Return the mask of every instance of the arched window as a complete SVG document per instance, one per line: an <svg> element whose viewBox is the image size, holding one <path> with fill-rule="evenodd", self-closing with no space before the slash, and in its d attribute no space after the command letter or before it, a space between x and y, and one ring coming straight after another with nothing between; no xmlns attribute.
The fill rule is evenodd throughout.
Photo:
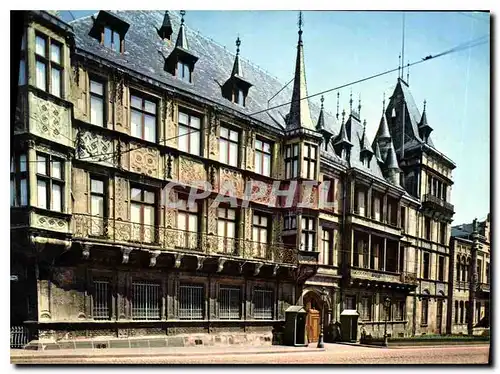
<svg viewBox="0 0 500 374"><path fill-rule="evenodd" d="M427 325L428 323L429 295L429 290L425 290L421 293L423 293L421 305L421 324L423 325Z"/></svg>

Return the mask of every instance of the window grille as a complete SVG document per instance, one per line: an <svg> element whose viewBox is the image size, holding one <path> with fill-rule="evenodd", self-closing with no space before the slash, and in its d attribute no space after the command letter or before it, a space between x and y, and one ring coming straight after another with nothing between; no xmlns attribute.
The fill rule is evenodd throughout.
<svg viewBox="0 0 500 374"><path fill-rule="evenodd" d="M273 319L273 307L274 303L273 300L273 290L255 289L254 292L254 319Z"/></svg>
<svg viewBox="0 0 500 374"><path fill-rule="evenodd" d="M203 319L204 315L203 311L204 301L204 289L203 285L181 285L179 288L179 315L180 319Z"/></svg>
<svg viewBox="0 0 500 374"><path fill-rule="evenodd" d="M134 282L132 285L132 318L134 319L151 320L160 319L160 284L149 282Z"/></svg>
<svg viewBox="0 0 500 374"><path fill-rule="evenodd" d="M220 287L219 292L219 319L240 319L241 303L240 296L241 292L240 288L236 287Z"/></svg>
<svg viewBox="0 0 500 374"><path fill-rule="evenodd" d="M93 318L101 320L104 319L110 319L110 305L109 282L107 281L94 281L93 304Z"/></svg>

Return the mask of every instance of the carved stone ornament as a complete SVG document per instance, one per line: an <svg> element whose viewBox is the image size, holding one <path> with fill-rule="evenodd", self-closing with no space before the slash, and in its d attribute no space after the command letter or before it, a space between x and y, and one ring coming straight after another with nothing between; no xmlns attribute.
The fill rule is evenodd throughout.
<svg viewBox="0 0 500 374"><path fill-rule="evenodd" d="M223 269L224 265L226 261L226 259L220 258L219 257L218 264L217 273L220 273Z"/></svg>
<svg viewBox="0 0 500 374"><path fill-rule="evenodd" d="M196 270L201 270L203 266L206 259L206 257L200 256L196 256L197 260L197 266Z"/></svg>
<svg viewBox="0 0 500 374"><path fill-rule="evenodd" d="M152 267L156 266L157 258L160 254L162 252L158 251L154 251L150 252L150 261L149 266Z"/></svg>
<svg viewBox="0 0 500 374"><path fill-rule="evenodd" d="M31 99L30 112L30 116L34 123L37 131L40 135L56 142L61 142L65 144L69 141L68 138L70 138L68 122L69 122L68 110L56 104L38 97L31 93L30 94Z"/></svg>
<svg viewBox="0 0 500 374"><path fill-rule="evenodd" d="M273 274L271 275L276 276L277 274L277 272L279 268L279 265L274 265L273 270Z"/></svg>
<svg viewBox="0 0 500 374"><path fill-rule="evenodd" d="M184 256L185 255L184 254L180 254L180 253L175 255L175 262L174 267L178 269L180 268L182 259L183 259Z"/></svg>
<svg viewBox="0 0 500 374"><path fill-rule="evenodd" d="M129 261L129 256L133 249L131 248L122 248L122 264L127 264Z"/></svg>
<svg viewBox="0 0 500 374"><path fill-rule="evenodd" d="M262 263L258 263L255 265L254 276L257 276L260 272L261 269L263 265Z"/></svg>
<svg viewBox="0 0 500 374"><path fill-rule="evenodd" d="M158 177L158 164L159 162L158 151L152 148L149 147L137 149L131 152L130 159L130 170L138 173L143 174L154 177Z"/></svg>
<svg viewBox="0 0 500 374"><path fill-rule="evenodd" d="M90 257L90 252L91 246L86 244L82 246L82 257L85 261L86 260Z"/></svg>

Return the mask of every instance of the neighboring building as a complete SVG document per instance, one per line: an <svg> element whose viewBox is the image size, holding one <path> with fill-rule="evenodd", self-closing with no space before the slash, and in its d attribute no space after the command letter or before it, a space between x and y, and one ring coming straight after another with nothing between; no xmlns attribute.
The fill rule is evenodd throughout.
<svg viewBox="0 0 500 374"><path fill-rule="evenodd" d="M13 323L28 325L40 338L75 339L80 337L188 334L213 338L242 332L250 339L268 340L273 329L280 330L287 306L300 303L308 309L307 326L309 341L317 341L323 314L326 332L345 310L356 310L368 334L383 336L385 319L393 336L444 332L447 309L450 223L454 212L450 198L454 163L434 148L425 109L421 115L404 80L400 78L386 108L383 102L379 128L372 143L366 136L366 121L361 121L361 103L347 114L331 114L307 100L302 29L299 33L294 86L282 90L282 84L239 56L239 38L236 55L186 27L179 13L142 11L104 12L66 24L46 11L29 12L23 42L11 169L11 230L13 289ZM281 181L281 191L298 182L295 202L309 200L312 207L284 207L282 198L272 205L274 181ZM230 182L240 205L211 205L226 182ZM248 181L259 181L266 193L250 202L244 188ZM175 208L166 207L163 188L172 181L178 184L167 196L180 204ZM205 198L189 206L186 199L193 184ZM359 328L356 324L342 327L355 341ZM271 97L277 103L292 101L291 105L268 110ZM319 192L327 196L331 206L319 205ZM307 181L326 182L308 192ZM388 297L390 309L383 307Z"/></svg>
<svg viewBox="0 0 500 374"><path fill-rule="evenodd" d="M490 328L490 316L489 312L490 296L490 214L488 214L486 219L477 224L477 235L475 241L474 223L453 226L450 241L451 266L449 275L450 293L449 297L453 304L448 313L448 333L468 333L470 328L478 327L485 328Z"/></svg>

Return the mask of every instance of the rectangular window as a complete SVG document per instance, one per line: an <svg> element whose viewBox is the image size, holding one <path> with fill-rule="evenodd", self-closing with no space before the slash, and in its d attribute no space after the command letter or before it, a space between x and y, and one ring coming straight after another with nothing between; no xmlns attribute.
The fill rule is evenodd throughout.
<svg viewBox="0 0 500 374"><path fill-rule="evenodd" d="M219 250L223 252L223 253L234 254L236 249L236 210L228 208L218 208L218 221L217 219L218 228L217 232L219 237Z"/></svg>
<svg viewBox="0 0 500 374"><path fill-rule="evenodd" d="M199 117L195 116L179 111L178 121L179 131L179 138L178 138L180 150L195 155L200 155L201 149L201 135L200 131L201 127L201 122Z"/></svg>
<svg viewBox="0 0 500 374"><path fill-rule="evenodd" d="M299 144L293 144L291 145L287 145L285 149L285 178L287 179L298 178L298 168L299 148Z"/></svg>
<svg viewBox="0 0 500 374"><path fill-rule="evenodd" d="M381 297L380 300L380 312L379 321L391 321L393 316L392 315L392 308L393 304L392 301L390 305L386 305L385 301L386 297Z"/></svg>
<svg viewBox="0 0 500 374"><path fill-rule="evenodd" d="M394 305L394 320L399 321L403 321L404 319L405 304L405 300L395 300Z"/></svg>
<svg viewBox="0 0 500 374"><path fill-rule="evenodd" d="M457 300L455 300L454 309L455 307L454 314L454 323L457 324L458 324L459 310L459 305Z"/></svg>
<svg viewBox="0 0 500 374"><path fill-rule="evenodd" d="M370 297L362 297L361 300L361 308L360 319L364 321L371 321L372 319L372 298Z"/></svg>
<svg viewBox="0 0 500 374"><path fill-rule="evenodd" d="M219 309L219 319L240 319L241 311L241 290L239 287L235 287L221 286L219 289L219 297L218 301Z"/></svg>
<svg viewBox="0 0 500 374"><path fill-rule="evenodd" d="M178 60L177 65L176 76L181 80L188 83L191 83L191 70L189 65Z"/></svg>
<svg viewBox="0 0 500 374"><path fill-rule="evenodd" d="M42 90L49 92L53 95L60 97L62 96L63 78L63 66L62 45L52 40L48 37L37 34L35 38L35 48L36 66L35 82L37 87Z"/></svg>
<svg viewBox="0 0 500 374"><path fill-rule="evenodd" d="M204 289L203 285L187 284L181 284L179 287L179 319L204 319Z"/></svg>
<svg viewBox="0 0 500 374"><path fill-rule="evenodd" d="M351 310L355 310L356 308L356 297L351 295L345 297L345 309Z"/></svg>
<svg viewBox="0 0 500 374"><path fill-rule="evenodd" d="M443 256L439 256L438 259L438 280L443 281L444 281L444 258Z"/></svg>
<svg viewBox="0 0 500 374"><path fill-rule="evenodd" d="M490 264L488 263L486 263L486 283L489 284L490 282Z"/></svg>
<svg viewBox="0 0 500 374"><path fill-rule="evenodd" d="M301 250L306 251L315 251L315 219L310 217L302 217L302 225L301 246Z"/></svg>
<svg viewBox="0 0 500 374"><path fill-rule="evenodd" d="M381 198L378 194L374 194L373 201L373 209L372 218L373 218L378 221L382 221L382 205L383 203Z"/></svg>
<svg viewBox="0 0 500 374"><path fill-rule="evenodd" d="M103 127L105 121L104 116L104 84L95 80L90 80L90 122L95 125Z"/></svg>
<svg viewBox="0 0 500 374"><path fill-rule="evenodd" d="M220 150L219 158L219 162L233 166L238 166L238 156L239 134L237 131L224 127L220 127L219 152Z"/></svg>
<svg viewBox="0 0 500 374"><path fill-rule="evenodd" d="M269 143L262 140L256 139L255 144L255 172L269 177L271 174L271 155L272 145Z"/></svg>
<svg viewBox="0 0 500 374"><path fill-rule="evenodd" d="M245 98L244 91L238 88L237 87L234 91L233 96L234 94L234 103L239 104L237 105L245 106Z"/></svg>
<svg viewBox="0 0 500 374"><path fill-rule="evenodd" d="M143 242L155 242L155 215L156 199L155 192L141 188L135 187L137 188L131 188L131 210L132 232L132 240Z"/></svg>
<svg viewBox="0 0 500 374"><path fill-rule="evenodd" d="M160 287L159 283L144 281L132 283L132 318L138 320L160 320L160 306L161 302Z"/></svg>
<svg viewBox="0 0 500 374"><path fill-rule="evenodd" d="M478 283L483 283L482 280L482 261L478 259L477 262L477 277Z"/></svg>
<svg viewBox="0 0 500 374"><path fill-rule="evenodd" d="M91 235L100 236L104 235L105 221L105 184L103 180L91 178L91 215L93 216L92 220L91 231Z"/></svg>
<svg viewBox="0 0 500 374"><path fill-rule="evenodd" d="M189 249L198 249L199 212L199 207L198 203L188 204L188 199L179 198L178 202L180 203L178 208L177 221L177 226L178 240L177 247Z"/></svg>
<svg viewBox="0 0 500 374"><path fill-rule="evenodd" d="M438 225L440 225L440 243L446 245L446 228L447 224L443 222L442 222Z"/></svg>
<svg viewBox="0 0 500 374"><path fill-rule="evenodd" d="M332 236L333 236L331 230L329 230L323 227L322 231L322 235L323 255L323 263L326 265L333 265L333 257Z"/></svg>
<svg viewBox="0 0 500 374"><path fill-rule="evenodd" d="M429 279L430 273L430 254L426 252L424 252L423 255L423 278L425 279Z"/></svg>
<svg viewBox="0 0 500 374"><path fill-rule="evenodd" d="M297 226L296 216L292 216L290 215L284 217L284 230L294 230L298 227Z"/></svg>
<svg viewBox="0 0 500 374"><path fill-rule="evenodd" d="M253 297L254 305L254 318L259 319L272 320L273 318L274 301L273 298L273 291L265 289L255 288Z"/></svg>
<svg viewBox="0 0 500 374"><path fill-rule="evenodd" d="M260 258L266 258L267 252L267 245L269 238L269 228L270 220L267 216L262 214L254 213L253 218L252 234L253 248L253 256Z"/></svg>
<svg viewBox="0 0 500 374"><path fill-rule="evenodd" d="M110 289L108 281L99 280L93 282L93 293L92 297L93 307L93 318L99 320L109 320L110 316L111 308L110 310L111 300L110 302L111 296Z"/></svg>
<svg viewBox="0 0 500 374"><path fill-rule="evenodd" d="M63 174L64 165L63 161L48 155L37 154L37 206L40 208L63 212L64 180L64 172Z"/></svg>
<svg viewBox="0 0 500 374"><path fill-rule="evenodd" d="M24 206L28 205L27 176L27 158L26 154L16 154L11 157L10 183L11 191L11 206Z"/></svg>
<svg viewBox="0 0 500 374"><path fill-rule="evenodd" d="M119 33L115 31L108 27L104 27L104 31L103 29L101 44L102 44L106 47L111 49L118 53L122 53L122 48L121 37Z"/></svg>
<svg viewBox="0 0 500 374"><path fill-rule="evenodd" d="M156 140L156 103L141 97L133 95L131 95L131 135L154 143Z"/></svg>
<svg viewBox="0 0 500 374"><path fill-rule="evenodd" d="M403 232L406 232L406 207L401 207L401 213L400 211L401 217L401 227Z"/></svg>
<svg viewBox="0 0 500 374"><path fill-rule="evenodd" d="M423 298L421 304L421 324L423 325L427 325L428 323L428 305L429 299L427 298Z"/></svg>
<svg viewBox="0 0 500 374"><path fill-rule="evenodd" d="M431 240L431 219L427 217L424 218L425 230L425 239L430 240Z"/></svg>
<svg viewBox="0 0 500 374"><path fill-rule="evenodd" d="M24 85L27 83L26 78L26 35L24 32L22 36L21 46L20 57L19 74L18 85Z"/></svg>
<svg viewBox="0 0 500 374"><path fill-rule="evenodd" d="M317 151L317 147L306 143L304 145L303 166L304 170L302 174L305 178L314 180L316 177L316 167Z"/></svg>

